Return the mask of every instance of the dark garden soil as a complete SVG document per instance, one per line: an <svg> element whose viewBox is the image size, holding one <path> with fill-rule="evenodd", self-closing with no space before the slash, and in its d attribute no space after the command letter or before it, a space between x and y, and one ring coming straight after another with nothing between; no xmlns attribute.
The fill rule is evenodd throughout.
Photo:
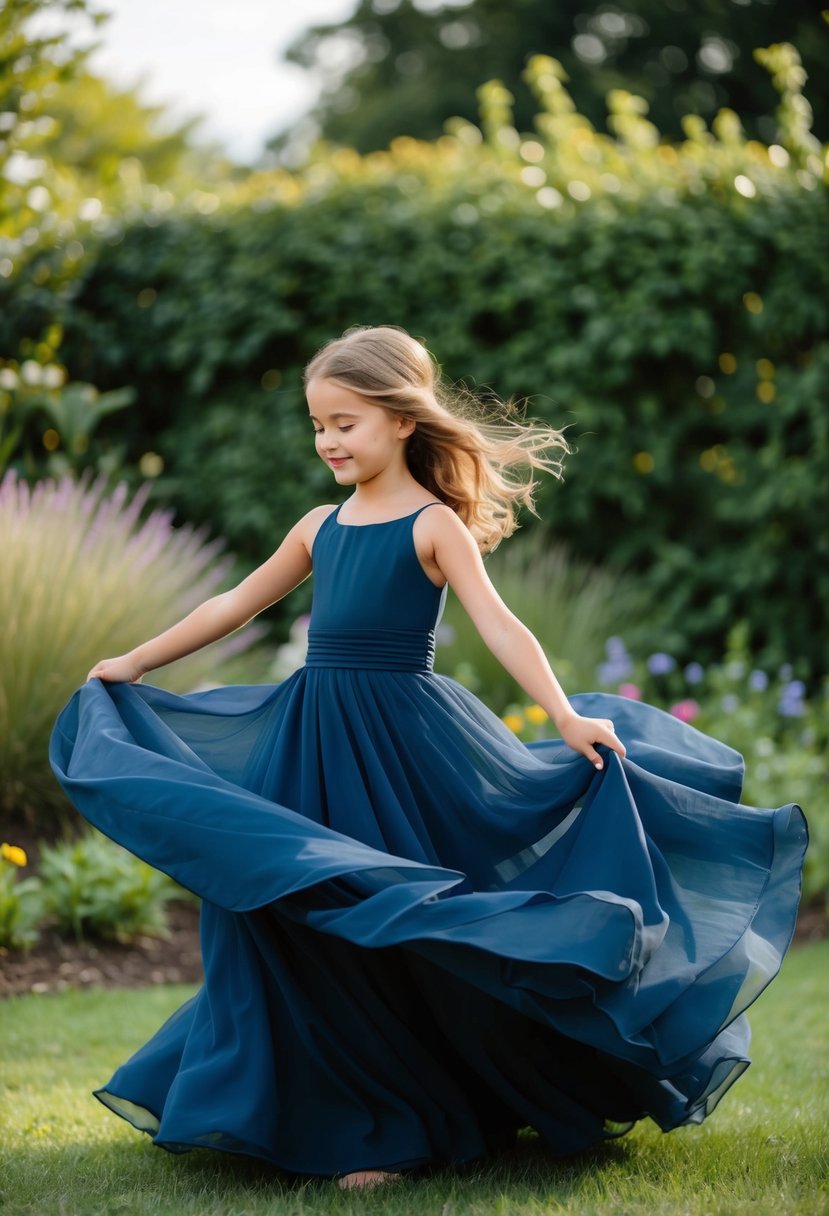
<svg viewBox="0 0 829 1216"><path fill-rule="evenodd" d="M0 998L21 993L42 993L94 986L119 987L141 987L154 984L198 982L203 978L199 937L199 909L195 903L173 901L167 905L168 923L171 934L169 940L140 936L128 945L115 942L91 941L80 943L59 938L53 931L43 931L39 943L28 951L0 951Z"/></svg>
<svg viewBox="0 0 829 1216"><path fill-rule="evenodd" d="M81 943L59 937L53 929L43 928L37 944L28 950L0 950L0 998L29 992L44 993L99 986L110 987L141 987L155 984L200 982L203 977L199 932L199 904L193 899L185 896L166 905L169 939L140 936L127 943L89 939ZM7 843L24 847L28 864L20 869L21 876L36 875L41 845L57 843L57 831L34 829L25 822L4 820L0 834ZM83 825L74 831L78 835L85 830Z"/></svg>
<svg viewBox="0 0 829 1216"><path fill-rule="evenodd" d="M199 983L203 978L199 933L199 906L194 900L184 899L169 902L167 908L170 937L165 940L142 936L127 944L91 940L81 943L59 938L52 930L43 930L38 944L27 951L0 951L0 998L27 993L43 993L94 987L138 987L168 983ZM816 941L829 935L829 924L823 901L801 909L794 940L795 945ZM39 846L44 834L21 825L4 824L1 837L9 843L22 846L27 851L28 863L21 873L36 874Z"/></svg>

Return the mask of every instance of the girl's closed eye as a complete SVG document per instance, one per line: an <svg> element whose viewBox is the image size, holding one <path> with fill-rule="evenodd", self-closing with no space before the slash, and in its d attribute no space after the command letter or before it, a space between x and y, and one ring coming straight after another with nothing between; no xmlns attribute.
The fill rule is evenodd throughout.
<svg viewBox="0 0 829 1216"><path fill-rule="evenodd" d="M349 424L349 425L337 428L342 431L351 430L354 424ZM314 434L320 434L325 429L323 428L314 428Z"/></svg>

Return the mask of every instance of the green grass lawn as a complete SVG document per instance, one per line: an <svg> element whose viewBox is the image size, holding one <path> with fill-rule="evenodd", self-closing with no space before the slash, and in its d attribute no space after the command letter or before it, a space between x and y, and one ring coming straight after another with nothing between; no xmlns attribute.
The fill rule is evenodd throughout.
<svg viewBox="0 0 829 1216"><path fill-rule="evenodd" d="M370 1192L343 1192L330 1180L288 1178L266 1164L201 1148L185 1155L168 1155L90 1095L195 989L183 985L142 990L96 990L13 998L0 1004L2 1107L0 1114L0 1208L5 1216L189 1214L196 1216L304 1216L311 1213L379 1211L416 1216L536 1216L540 1213L723 1216L829 1213L829 940L791 951L779 978L750 1011L753 1063L705 1124L664 1134L647 1120L622 1139L566 1161L549 1156L537 1134L523 1131L515 1149L460 1170L445 1169Z"/></svg>

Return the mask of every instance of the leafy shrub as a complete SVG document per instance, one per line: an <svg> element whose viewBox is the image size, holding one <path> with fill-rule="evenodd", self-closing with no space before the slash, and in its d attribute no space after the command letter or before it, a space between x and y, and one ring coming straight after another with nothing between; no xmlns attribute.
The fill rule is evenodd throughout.
<svg viewBox="0 0 829 1216"><path fill-rule="evenodd" d="M807 129L794 49L778 45L764 56L783 95L781 145L745 140L737 115L721 110L710 131L696 115L684 119L685 141L669 145L646 119L644 103L619 89L607 95L615 136L600 135L571 107L555 60L534 56L526 75L540 102L536 133L512 128L507 95L493 83L481 89L483 130L456 119L434 145L403 138L370 157L322 147L301 170L257 174L214 195L111 222L64 310L63 356L74 376L112 390L134 384L141 408L99 425L97 442L125 442L135 464L150 447L165 465L157 488L190 519L211 524L247 562L263 561L296 517L335 491L329 473L315 455L301 389L301 367L316 348L351 324L395 321L427 339L451 378L470 374L502 395L529 396L529 413L570 427L578 451L567 463L565 485L546 480L538 498L544 525L590 562L641 575L651 608L630 642L716 662L732 620L748 621L753 654L768 668L789 661L814 684L829 667L821 605L829 598L824 520L829 514L829 448L823 406L829 387L829 229L826 223L826 153ZM0 346L47 323L32 293L6 284ZM291 607L306 610L311 588L302 586Z"/></svg>
<svg viewBox="0 0 829 1216"><path fill-rule="evenodd" d="M25 360L22 365L0 366L0 476L14 458L19 460L27 475L36 477L39 466L35 453L31 450L32 432L37 431L37 449L46 448L45 470L51 476L79 473L93 462L102 471L116 471L125 453L123 446L98 459L93 437L95 430L102 418L131 404L135 391L129 388L102 394L91 384L65 383L65 369L59 364ZM23 434L29 432L30 445L19 457L18 448L23 446ZM51 349L45 341L42 345L51 354ZM32 419L38 419L37 428L31 423Z"/></svg>
<svg viewBox="0 0 829 1216"><path fill-rule="evenodd" d="M58 932L81 941L90 936L127 942L138 934L168 937L165 904L180 894L181 889L173 880L93 829L79 840L44 848L40 860L40 874L44 887L45 911L52 918Z"/></svg>
<svg viewBox="0 0 829 1216"><path fill-rule="evenodd" d="M23 849L4 842L0 846L0 952L10 949L26 949L37 942L38 927L44 912L41 883L36 877L18 878L19 868L26 865L28 860Z"/></svg>
<svg viewBox="0 0 829 1216"><path fill-rule="evenodd" d="M48 741L57 713L97 659L118 655L163 631L215 591L233 559L218 556L222 541L205 542L206 528L172 527L172 510L155 510L141 523L138 518L151 486L147 482L127 504L124 483L106 495L102 476L89 486L85 477L76 483L69 477L28 486L11 469L0 483L0 533L3 537L3 559L0 574L0 810L27 812L30 819L67 809L68 804L48 765ZM264 626L255 623L163 669L151 678L172 691L186 691L209 675L221 675L223 664L260 638Z"/></svg>

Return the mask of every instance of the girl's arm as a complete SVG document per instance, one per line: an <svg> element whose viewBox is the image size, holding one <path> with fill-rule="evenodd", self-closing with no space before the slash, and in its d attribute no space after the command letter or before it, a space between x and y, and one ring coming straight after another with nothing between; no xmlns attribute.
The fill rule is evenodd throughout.
<svg viewBox="0 0 829 1216"><path fill-rule="evenodd" d="M434 547L434 558L489 649L532 700L546 711L567 743L590 759L598 769L602 767L601 758L592 745L597 743L605 744L623 757L626 753L609 720L582 717L573 709L555 675L540 644L532 633L509 609L500 597L488 576L474 538L456 514L448 507L443 512L430 511L419 517L429 528L428 537Z"/></svg>
<svg viewBox="0 0 829 1216"><path fill-rule="evenodd" d="M238 629L265 608L281 599L308 577L312 569L311 557L305 542L306 524L311 516L329 509L318 507L299 520L286 535L282 543L270 558L232 589L206 600L179 622L158 636L138 646L125 655L99 661L90 671L87 677L119 682L137 682L145 673L192 653Z"/></svg>

